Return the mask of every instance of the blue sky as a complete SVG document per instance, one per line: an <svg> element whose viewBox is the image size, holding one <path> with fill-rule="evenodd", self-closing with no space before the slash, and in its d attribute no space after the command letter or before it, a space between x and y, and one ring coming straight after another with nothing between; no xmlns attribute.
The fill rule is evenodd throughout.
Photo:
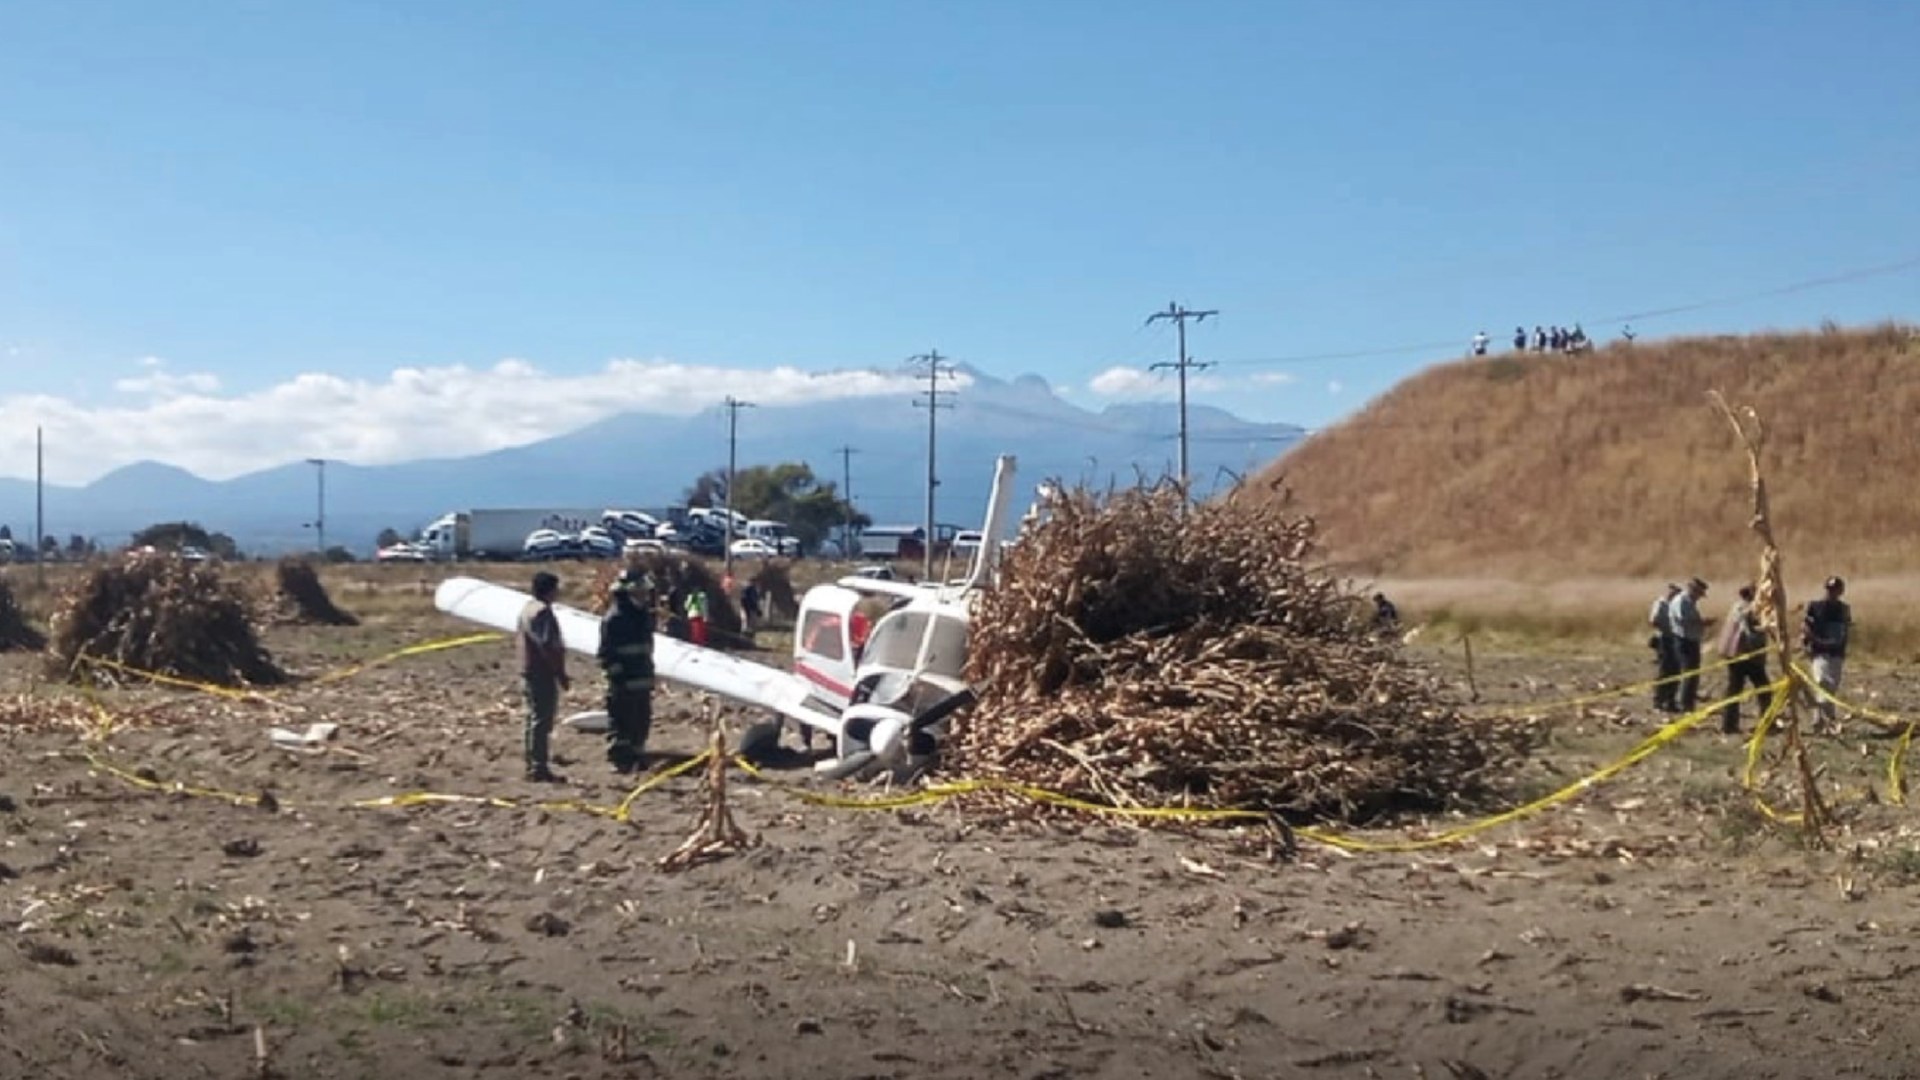
<svg viewBox="0 0 1920 1080"><path fill-rule="evenodd" d="M779 369L800 396L863 392L806 373L881 366L932 347L1004 378L1035 371L1083 404L1172 391L1133 370L1171 355L1172 333L1141 321L1172 299L1222 312L1190 336L1195 356L1220 362L1196 396L1252 417L1324 426L1454 346L1281 364L1266 361L1465 341L1476 330L1579 320L1607 337L1603 319L1905 262L1905 270L1636 322L1643 336L1920 315L1919 4L1893 2L1493 3L762 2L644 3L45 3L0 5L0 475L30 474L32 422L93 449L63 466L77 480L137 457L161 457L213 476L316 453L372 461L490 447L588 421L607 406L694 409ZM214 434L240 414L279 437ZM414 422L444 414L454 433L424 439Z"/></svg>

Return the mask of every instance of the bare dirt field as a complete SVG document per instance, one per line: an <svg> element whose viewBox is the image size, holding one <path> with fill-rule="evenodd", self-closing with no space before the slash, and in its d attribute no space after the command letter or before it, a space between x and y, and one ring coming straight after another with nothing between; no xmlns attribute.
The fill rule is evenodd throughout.
<svg viewBox="0 0 1920 1080"><path fill-rule="evenodd" d="M564 788L519 781L519 707L506 644L497 642L403 659L328 685L293 687L265 705L148 687L103 697L122 723L96 745L81 738L93 712L69 693L40 685L37 656L0 656L0 1076L39 1077L884 1077L1899 1077L1920 1074L1919 850L1909 809L1886 804L1889 741L1863 725L1818 746L1844 824L1822 849L1765 822L1736 782L1742 745L1709 722L1621 777L1545 814L1433 851L1350 855L1304 842L1294 860L1270 859L1259 836L940 805L889 812L820 808L735 773L734 813L759 842L751 851L669 875L654 865L692 830L702 797L694 774L638 796L627 823L588 813L467 803L356 809L353 802L416 791L616 804L625 792L590 735L556 733ZM1640 695L1547 716L1552 726L1535 768L1513 780L1515 801L1562 786L1621 753L1664 721ZM393 600L358 628L272 628L266 641L282 664L309 674L471 628L437 615L422 594ZM1518 709L1648 677L1642 653L1478 655L1477 682L1486 704ZM1920 684L1899 669L1869 664L1850 674L1850 694L1895 714L1920 714ZM663 691L653 750L686 756L705 744L693 695ZM266 727L338 722L339 738L313 753L270 747ZM136 787L102 768L271 799L274 808ZM1412 658L1458 676L1458 648L1416 638ZM600 680L577 659L568 709L592 707ZM1367 834L1400 840L1453 823L1440 819Z"/></svg>

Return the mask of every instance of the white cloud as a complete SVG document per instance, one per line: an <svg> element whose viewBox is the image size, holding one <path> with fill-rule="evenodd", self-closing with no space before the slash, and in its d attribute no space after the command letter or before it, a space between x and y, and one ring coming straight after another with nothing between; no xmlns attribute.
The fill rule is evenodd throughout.
<svg viewBox="0 0 1920 1080"><path fill-rule="evenodd" d="M784 366L767 369L724 368L653 360L613 359L600 371L574 375L547 374L523 359L506 359L486 369L461 365L396 369L384 380L349 379L322 373L306 373L254 392L222 394L219 379L207 373L173 374L158 357L141 360L142 373L113 383L126 397L104 405L48 395L0 395L0 475L33 476L35 426L46 429L48 480L80 484L120 466L144 459L174 464L211 479L224 479L301 458L320 457L370 465L433 457L465 456L537 441L628 411L691 415L733 394L770 407L914 390L912 375L869 371L812 372Z"/></svg>
<svg viewBox="0 0 1920 1080"><path fill-rule="evenodd" d="M1096 395L1115 398L1142 398L1168 396L1177 393L1177 381L1174 377L1145 369L1127 366L1114 366L1101 372L1088 381L1088 389ZM1226 380L1217 377L1204 375L1188 375L1187 384L1190 393L1216 391L1226 387Z"/></svg>
<svg viewBox="0 0 1920 1080"><path fill-rule="evenodd" d="M1159 376L1143 369L1126 366L1115 366L1107 369L1094 376L1088 383L1088 389L1095 394L1110 397L1132 397L1147 396L1166 388Z"/></svg>
<svg viewBox="0 0 1920 1080"><path fill-rule="evenodd" d="M1337 395L1343 392L1344 388L1344 384L1339 380L1330 380L1327 384L1327 392L1331 395Z"/></svg>
<svg viewBox="0 0 1920 1080"><path fill-rule="evenodd" d="M1250 377L1254 383L1268 385L1288 385L1298 382L1297 376L1289 372L1265 372L1256 374Z"/></svg>

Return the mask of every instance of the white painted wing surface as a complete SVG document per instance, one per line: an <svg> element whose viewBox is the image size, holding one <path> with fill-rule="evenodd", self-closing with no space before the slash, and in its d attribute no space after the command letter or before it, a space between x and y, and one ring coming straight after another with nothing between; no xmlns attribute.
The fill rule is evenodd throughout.
<svg viewBox="0 0 1920 1080"><path fill-rule="evenodd" d="M839 716L808 706L809 684L792 673L679 640L656 633L654 653L656 676L771 710L837 736L841 727ZM435 591L435 607L450 615L507 632L516 631L519 616L531 596L517 590L470 577L455 577L444 580ZM588 612L557 604L553 606L566 648L592 657L598 653L599 619Z"/></svg>

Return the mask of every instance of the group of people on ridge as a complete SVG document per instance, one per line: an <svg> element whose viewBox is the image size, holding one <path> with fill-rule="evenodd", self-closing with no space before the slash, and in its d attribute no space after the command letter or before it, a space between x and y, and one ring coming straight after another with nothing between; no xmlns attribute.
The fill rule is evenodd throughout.
<svg viewBox="0 0 1920 1080"><path fill-rule="evenodd" d="M1587 351L1591 346L1591 341L1577 322L1572 328L1536 326L1530 336L1524 327L1516 327L1512 339L1513 351L1528 352L1530 340L1534 353L1577 353ZM1471 340L1471 351L1473 356L1487 356L1491 343L1491 337L1483 330L1476 333Z"/></svg>
<svg viewBox="0 0 1920 1080"><path fill-rule="evenodd" d="M1649 645L1655 652L1658 678L1653 690L1654 707L1665 713L1691 713L1698 706L1698 687L1706 631L1712 620L1702 615L1699 606L1710 588L1705 580L1694 576L1684 586L1670 582L1648 611ZM1843 580L1836 576L1826 580L1823 599L1808 603L1801 629L1801 642L1811 658L1813 679L1825 693L1818 705L1823 721L1831 727L1837 714L1832 697L1839 690L1852 623ZM1734 699L1750 688L1770 687L1765 658L1766 636L1755 609L1755 586L1743 584L1714 641L1718 652L1728 663L1727 698ZM1739 733L1740 701L1730 699L1721 709L1721 731L1731 734ZM1763 716L1771 704L1771 691L1761 688L1755 699Z"/></svg>

